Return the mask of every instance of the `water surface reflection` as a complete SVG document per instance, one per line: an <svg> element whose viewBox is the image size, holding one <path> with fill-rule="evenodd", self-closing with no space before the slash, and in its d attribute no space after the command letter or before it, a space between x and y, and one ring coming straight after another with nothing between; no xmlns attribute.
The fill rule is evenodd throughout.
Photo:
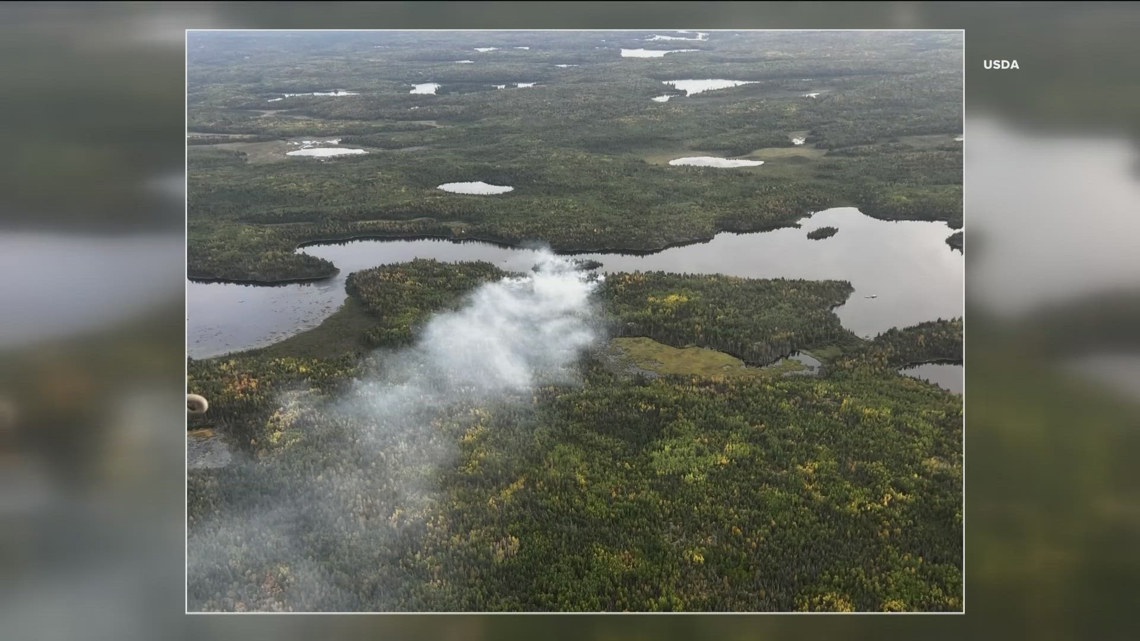
<svg viewBox="0 0 1140 641"><path fill-rule="evenodd" d="M710 242L677 247L644 256L598 253L583 254L579 257L601 262L603 272L634 271L664 271L695 274L721 274L753 278L837 279L850 281L856 290L836 312L845 326L861 336L870 337L889 328L963 315L963 255L950 249L944 240L951 231L947 224L915 221L890 222L873 219L852 208L836 208L819 212L801 221L801 227L749 234L720 233ZM190 356L200 358L262 346L315 326L339 307L344 299L344 278L351 272L375 266L425 258L451 262L481 260L493 263L504 269L523 271L532 267L538 251L503 247L482 243L461 243L439 240L389 241L373 240L304 247L303 252L330 260L341 269L337 277L323 282L272 287L192 283L188 287ZM806 233L821 226L835 226L841 233L818 242L807 239Z"/></svg>

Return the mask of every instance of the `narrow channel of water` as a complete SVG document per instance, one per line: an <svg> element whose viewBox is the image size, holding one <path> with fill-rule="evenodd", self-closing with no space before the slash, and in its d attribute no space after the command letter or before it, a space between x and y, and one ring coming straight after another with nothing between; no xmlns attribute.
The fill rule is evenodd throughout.
<svg viewBox="0 0 1140 641"><path fill-rule="evenodd" d="M781 366L785 362L789 360L797 362L805 367L805 369L790 372L790 375L798 375L815 376L819 375L822 363L817 359L806 352L797 351L793 353L786 358L779 359L768 367L773 369Z"/></svg>

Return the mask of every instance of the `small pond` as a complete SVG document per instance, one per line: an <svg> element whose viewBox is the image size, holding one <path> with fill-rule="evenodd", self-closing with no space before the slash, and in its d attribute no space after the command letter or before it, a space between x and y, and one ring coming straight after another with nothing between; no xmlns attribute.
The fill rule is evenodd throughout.
<svg viewBox="0 0 1140 641"><path fill-rule="evenodd" d="M441 184L437 188L444 191L461 194L488 195L492 195L506 193L512 191L514 188L510 186L501 186L493 185L480 181L476 182L462 182Z"/></svg>
<svg viewBox="0 0 1140 641"><path fill-rule="evenodd" d="M285 153L289 156L319 157L320 158L350 155L357 155L368 153L364 149L343 148L303 148Z"/></svg>
<svg viewBox="0 0 1140 641"><path fill-rule="evenodd" d="M350 96L359 95L359 92L354 92L339 90L331 90L333 91L321 92L299 93L286 93L282 94L283 97L269 99L268 102L275 102L283 100L284 98L302 96Z"/></svg>
<svg viewBox="0 0 1140 641"><path fill-rule="evenodd" d="M964 390L964 381L963 377L964 369L962 364L944 363L925 363L899 370L902 374L932 383L957 394L962 394Z"/></svg>
<svg viewBox="0 0 1140 641"><path fill-rule="evenodd" d="M816 376L820 373L821 361L820 361L806 352L796 351L786 358L780 358L768 368L778 368L788 361L793 361L802 365L805 369L789 372L790 375L801 375Z"/></svg>
<svg viewBox="0 0 1140 641"><path fill-rule="evenodd" d="M660 58L672 53L691 52L700 51L696 49L664 50L634 49L627 49L623 48L621 51L621 57L626 58Z"/></svg>
<svg viewBox="0 0 1140 641"><path fill-rule="evenodd" d="M731 159L707 156L701 156L699 157L685 157L676 159L669 161L668 165L679 166L692 166L703 167L726 168L761 166L765 162L761 161L738 159Z"/></svg>
<svg viewBox="0 0 1140 641"><path fill-rule="evenodd" d="M707 40L709 34L706 32L697 32L695 37L681 36L674 36L655 34L646 38L647 41L702 41ZM693 32L685 31L677 31L676 33L688 34Z"/></svg>

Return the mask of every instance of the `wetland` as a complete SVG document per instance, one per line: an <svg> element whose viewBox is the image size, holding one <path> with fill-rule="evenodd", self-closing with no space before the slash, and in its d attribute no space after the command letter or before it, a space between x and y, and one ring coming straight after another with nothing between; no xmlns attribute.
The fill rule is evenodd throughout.
<svg viewBox="0 0 1140 641"><path fill-rule="evenodd" d="M963 257L954 233L962 228L961 32L226 32L189 34L187 98L187 388L210 399L210 412L188 419L187 520L188 608L193 611L739 611L960 611L962 607L962 415L961 376Z"/></svg>

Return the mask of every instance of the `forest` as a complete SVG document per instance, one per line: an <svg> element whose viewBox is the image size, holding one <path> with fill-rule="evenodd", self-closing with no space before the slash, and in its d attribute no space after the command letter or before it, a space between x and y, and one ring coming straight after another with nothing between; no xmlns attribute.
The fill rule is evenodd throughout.
<svg viewBox="0 0 1140 641"><path fill-rule="evenodd" d="M963 250L964 238L964 234L960 229L946 239L947 244L952 248L960 252L965 251Z"/></svg>
<svg viewBox="0 0 1140 641"><path fill-rule="evenodd" d="M961 351L961 321L940 321L888 332L867 342L844 331L830 309L848 296L849 283L635 273L609 275L597 290L611 334L645 333L665 343L740 351L757 365L800 348L825 344L833 366L818 377L672 374L648 377L615 365L603 346L585 355L578 384L541 386L531 395L432 408L427 433L394 435L378 450L361 446L362 418L339 409L335 402L368 367L358 351L304 357L273 348L189 363L189 387L212 399L211 412L189 424L220 429L250 463L190 472L188 518L193 548L206 567L190 574L191 610L509 611L953 611L961 608L961 397L894 372L899 363L952 358ZM504 274L489 263L450 264L421 260L356 272L349 278L350 297L369 321L358 328L368 348L397 349L415 339L429 315L461 305L472 289ZM220 523L268 509L300 515L251 519L264 541L290 540L289 558L241 542ZM338 326L331 320L309 333L316 339Z"/></svg>
<svg viewBox="0 0 1140 641"><path fill-rule="evenodd" d="M814 240L819 240L833 236L839 231L838 228L831 226L824 226L806 233L808 238Z"/></svg>
<svg viewBox="0 0 1140 641"><path fill-rule="evenodd" d="M845 302L852 289L850 283L837 281L757 280L723 276L697 276L653 272L612 275L598 292L612 320L612 334L619 336L643 336L677 347L693 344L732 354L750 365L766 365L797 350L852 343L856 337L843 327L831 309Z"/></svg>
<svg viewBox="0 0 1140 641"><path fill-rule="evenodd" d="M929 321L905 328L892 328L880 334L861 348L859 358L863 362L875 363L894 368L929 362L961 363L963 359L963 318Z"/></svg>
<svg viewBox="0 0 1140 641"><path fill-rule="evenodd" d="M698 51L652 59L623 58L619 49L647 47L653 32L491 33L464 36L439 34L419 40L373 34L297 35L277 39L248 34L193 33L188 72L189 272L192 279L267 282L326 278L334 266L294 252L299 244L347 237L481 239L512 245L540 238L557 251L623 250L646 251L709 239L719 231L759 231L788 226L811 212L835 206L855 206L868 215L889 220L944 220L957 229L961 222L961 52L957 34L884 34L729 32L683 45ZM666 160L697 153L764 160L763 166L735 169L669 166ZM302 140L337 140L336 146L363 149L367 154L325 159L287 157ZM515 187L508 195L484 197L445 193L436 188L445 182L479 181ZM733 78L750 84L689 95L665 82L680 78ZM411 94L413 84L438 82L436 95Z"/></svg>
<svg viewBox="0 0 1140 641"><path fill-rule="evenodd" d="M416 360L435 319L469 308L483 287L518 276L490 263L416 260L355 271L344 278L347 301L319 326L263 348L187 362L187 389L211 400L209 413L188 417L188 429L209 428L234 454L228 465L187 467L188 607L191 611L951 612L963 609L962 396L897 371L913 363L962 361L963 319L940 319L860 339L834 313L856 290L848 280L759 279L663 272L598 273L599 263L576 263L590 290L590 344L564 373L489 396L447 393L449 379ZM879 219L941 221L962 228L961 35L953 32L722 32L681 42L654 42L655 32L513 32L190 33L187 57L188 278L263 285L330 278L338 266L296 250L311 243L366 238L445 238L519 246L538 239L557 252L615 251L642 253L710 239L717 233L788 228L815 211L849 205ZM731 169L668 164L677 157L724 155L763 163ZM445 193L440 184L479 181L514 189L495 196ZM737 86L689 94L679 79L734 79ZM313 159L286 154L311 147L363 149L363 154ZM651 58L626 57L627 49L660 48L693 50ZM825 227L808 235L821 240L837 232ZM436 83L434 95L412 89Z"/></svg>

